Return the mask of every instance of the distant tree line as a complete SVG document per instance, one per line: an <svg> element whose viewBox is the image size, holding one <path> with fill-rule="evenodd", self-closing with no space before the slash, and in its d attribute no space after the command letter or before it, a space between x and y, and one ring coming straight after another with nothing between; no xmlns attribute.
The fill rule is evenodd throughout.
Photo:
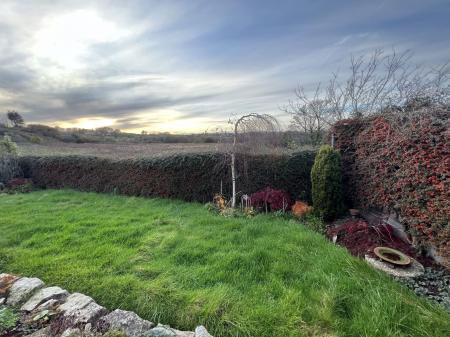
<svg viewBox="0 0 450 337"><path fill-rule="evenodd" d="M144 131L139 134L123 132L121 130L109 127L104 127L93 129L71 128L64 128L56 127L40 124L25 124L25 120L21 114L15 111L9 111L4 115L3 122L0 122L0 135L5 134L11 134L14 138L14 133L8 131L14 131L19 132L23 135L25 139L34 143L41 143L42 139L48 138L63 142L72 143L175 143L222 143L233 143L233 132L206 132L195 134L172 134L167 132L157 133L151 133ZM286 131L276 131L280 133L280 147L293 149L309 143L309 139L307 134L298 130L288 130ZM254 135L256 140L260 138L258 135Z"/></svg>

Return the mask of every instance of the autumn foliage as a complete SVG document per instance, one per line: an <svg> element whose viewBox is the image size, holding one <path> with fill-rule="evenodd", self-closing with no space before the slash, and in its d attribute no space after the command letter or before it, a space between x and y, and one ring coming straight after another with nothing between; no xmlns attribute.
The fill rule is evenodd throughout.
<svg viewBox="0 0 450 337"><path fill-rule="evenodd" d="M291 210L293 215L297 217L302 217L312 211L312 207L307 204L307 203L300 201L296 201L292 206Z"/></svg>
<svg viewBox="0 0 450 337"><path fill-rule="evenodd" d="M415 243L419 246L436 249L437 254L443 258L443 264L450 266L450 225L448 220L450 212L450 190L449 115L449 111L436 111L425 115L417 116L402 124L386 116L381 116L365 120L348 120L339 122L334 128L337 148L341 151L347 201L359 208L374 208L391 212L395 211L402 222L413 236Z"/></svg>

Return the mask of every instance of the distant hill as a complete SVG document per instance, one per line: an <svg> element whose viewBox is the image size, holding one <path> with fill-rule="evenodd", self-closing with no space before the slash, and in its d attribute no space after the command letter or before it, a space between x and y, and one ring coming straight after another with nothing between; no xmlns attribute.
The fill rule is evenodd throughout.
<svg viewBox="0 0 450 337"><path fill-rule="evenodd" d="M85 143L122 143L136 144L155 143L166 143L170 144L185 143L205 143L232 142L232 135L228 133L175 134L166 133L144 134L139 134L123 132L119 130L107 127L95 129L65 129L38 124L32 124L24 126L10 127L0 124L0 136L7 135L11 136L12 140L19 144L43 144L66 143L76 143L80 144ZM307 137L303 133L295 131L282 131L282 147L293 148L302 145L308 144Z"/></svg>
<svg viewBox="0 0 450 337"><path fill-rule="evenodd" d="M92 130L88 129L63 129L37 124L31 124L26 126L8 127L0 124L0 136L9 135L16 143L26 143L45 144L58 142L71 143L216 143L225 137L231 139L232 136L214 133L192 134L181 135L165 133L149 134L138 134L122 132L120 130L109 128L101 128Z"/></svg>

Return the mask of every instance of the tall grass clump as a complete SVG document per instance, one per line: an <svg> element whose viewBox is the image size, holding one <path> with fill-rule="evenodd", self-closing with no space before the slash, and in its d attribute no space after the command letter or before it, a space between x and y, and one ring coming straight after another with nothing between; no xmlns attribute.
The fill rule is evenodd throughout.
<svg viewBox="0 0 450 337"><path fill-rule="evenodd" d="M312 193L312 199L315 212L325 220L333 220L342 212L343 208L342 180L341 167L341 160L340 155L338 152L328 145L324 145L320 149L316 157L311 171Z"/></svg>

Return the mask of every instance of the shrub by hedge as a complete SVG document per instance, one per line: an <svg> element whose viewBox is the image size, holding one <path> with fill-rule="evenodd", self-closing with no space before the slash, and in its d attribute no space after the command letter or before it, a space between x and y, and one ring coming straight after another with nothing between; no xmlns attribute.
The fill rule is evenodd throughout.
<svg viewBox="0 0 450 337"><path fill-rule="evenodd" d="M450 154L448 140L450 129L450 111L432 111L413 119L404 125L394 125L388 115L364 120L348 120L340 122L334 126L336 145L342 154L347 198L356 208L372 208L397 213L402 222L412 235L417 245L435 248L444 265L450 266L450 225L448 219L450 208Z"/></svg>
<svg viewBox="0 0 450 337"><path fill-rule="evenodd" d="M21 173L18 160L16 156L11 155L7 155L3 154L5 155L0 155L0 183L5 185L6 184L12 179L21 175Z"/></svg>
<svg viewBox="0 0 450 337"><path fill-rule="evenodd" d="M4 185L13 178L18 177L21 173L17 156L17 145L13 142L9 136L5 135L0 140L0 183Z"/></svg>
<svg viewBox="0 0 450 337"><path fill-rule="evenodd" d="M212 154L182 154L173 156L144 159L117 160L80 156L26 157L20 158L20 164L24 172L25 177L30 177L37 186L52 188L72 188L84 191L104 192L138 196L155 196L182 199L188 201L197 201L204 202L212 200L213 194L220 191L221 181L225 195L231 195L231 182L229 165L224 158L223 154L214 153ZM310 200L310 170L314 160L315 152L307 151L288 156L238 156L238 190L248 194L252 193L266 186L286 190L294 200L299 198Z"/></svg>
<svg viewBox="0 0 450 337"><path fill-rule="evenodd" d="M325 145L320 148L311 171L312 191L312 198L314 211L325 220L333 220L342 212L342 189L341 166L341 161L339 153L329 146Z"/></svg>
<svg viewBox="0 0 450 337"><path fill-rule="evenodd" d="M251 205L256 208L261 210L270 211L283 211L290 210L292 203L289 195L286 191L282 190L278 190L268 187L264 189L251 194Z"/></svg>

